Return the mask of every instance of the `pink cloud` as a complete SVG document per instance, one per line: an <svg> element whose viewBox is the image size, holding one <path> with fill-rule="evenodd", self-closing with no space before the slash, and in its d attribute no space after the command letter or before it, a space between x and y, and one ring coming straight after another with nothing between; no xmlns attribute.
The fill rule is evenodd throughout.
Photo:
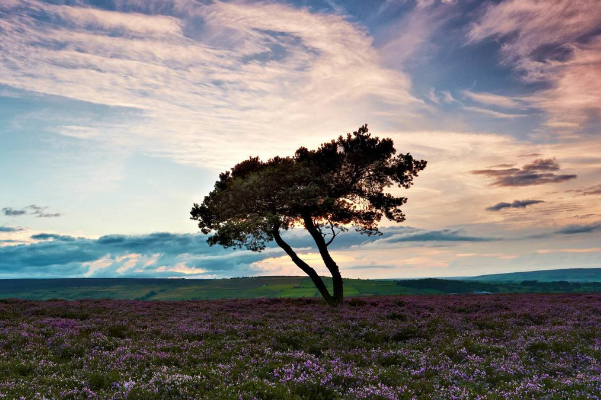
<svg viewBox="0 0 601 400"><path fill-rule="evenodd" d="M597 0L510 0L503 2L489 5L482 16L471 28L468 33L468 39L472 42L478 42L490 38L502 39L503 62L516 67L522 74L523 79L527 81L542 81L548 83L549 87L521 100L547 112L548 116L547 126L562 132L570 132L582 127L589 121L601 118L601 37L598 33L598 29L601 24L601 8Z"/></svg>

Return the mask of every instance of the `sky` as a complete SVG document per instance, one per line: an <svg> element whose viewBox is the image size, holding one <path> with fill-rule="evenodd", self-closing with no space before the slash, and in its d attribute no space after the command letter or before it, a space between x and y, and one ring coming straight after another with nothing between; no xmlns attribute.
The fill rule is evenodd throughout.
<svg viewBox="0 0 601 400"><path fill-rule="evenodd" d="M601 267L601 7L598 0L346 0L245 1L177 0L0 0L0 278L99 277L169 277L212 278L265 275L303 275L275 244L261 253L208 246L189 214L193 202L201 202L221 173L250 156L289 156L300 146L312 148L367 123L375 136L392 138L398 151L429 161L411 189L392 189L392 193L408 197L403 225L382 221L383 236L367 237L350 231L338 237L330 248L345 277L378 278L449 277L544 269ZM306 232L296 230L286 233L287 239L319 273L327 273Z"/></svg>

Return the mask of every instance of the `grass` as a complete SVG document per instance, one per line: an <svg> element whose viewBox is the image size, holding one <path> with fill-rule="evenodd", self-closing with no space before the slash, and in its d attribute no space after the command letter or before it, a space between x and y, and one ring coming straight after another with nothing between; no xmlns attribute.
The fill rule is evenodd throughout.
<svg viewBox="0 0 601 400"><path fill-rule="evenodd" d="M0 280L0 299L13 298L36 300L61 299L75 300L80 299L163 300L202 300L236 298L286 298L319 297L318 292L309 278L297 276L261 277L206 280L163 279L76 279ZM358 296L469 293L480 291L504 293L577 292L594 292L601 291L601 283L539 282L534 281L514 282L487 282L433 279L409 280L375 280L345 279L345 294L349 297ZM326 278L326 282L331 288L331 280Z"/></svg>

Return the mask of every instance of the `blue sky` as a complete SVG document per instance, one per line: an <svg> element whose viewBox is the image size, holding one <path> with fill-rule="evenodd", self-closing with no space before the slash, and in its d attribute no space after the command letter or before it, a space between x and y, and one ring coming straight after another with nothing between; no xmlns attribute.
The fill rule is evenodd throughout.
<svg viewBox="0 0 601 400"><path fill-rule="evenodd" d="M209 247L189 217L190 206L208 193L219 173L251 155L266 157L291 154L300 146L314 147L367 122L374 134L393 138L398 150L428 160L428 167L406 194L407 221L400 227L384 221L384 236L370 239L348 232L332 250L346 276L367 278L470 275L551 268L601 267L601 11L597 0L507 0L503 1L417 0L343 1L47 0L2 0L0 6L0 278L88 276L220 277L301 273L275 246L260 254ZM308 239L301 231L289 233L289 239L319 271L326 273Z"/></svg>

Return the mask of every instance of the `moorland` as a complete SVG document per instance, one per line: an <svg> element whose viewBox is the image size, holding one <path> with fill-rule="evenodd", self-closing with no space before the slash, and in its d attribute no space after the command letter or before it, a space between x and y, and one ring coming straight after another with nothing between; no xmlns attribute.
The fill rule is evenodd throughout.
<svg viewBox="0 0 601 400"><path fill-rule="evenodd" d="M485 296L455 295L374 296L352 298L333 308L320 299L250 299L173 302L105 300L51 301L0 300L0 398L11 399L313 399L593 399L601 393L601 294L493 294Z"/></svg>

